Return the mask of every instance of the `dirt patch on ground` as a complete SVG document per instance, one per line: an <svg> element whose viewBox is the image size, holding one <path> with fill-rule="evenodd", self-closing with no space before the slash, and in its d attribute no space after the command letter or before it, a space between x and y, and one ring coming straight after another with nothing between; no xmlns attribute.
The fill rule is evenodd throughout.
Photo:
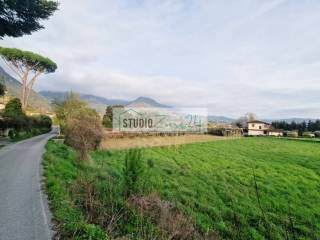
<svg viewBox="0 0 320 240"><path fill-rule="evenodd" d="M191 143L202 142L216 141L223 140L235 139L240 137L225 137L217 136L202 134L188 134L190 135L172 136L146 136L142 137L138 136L134 137L114 138L105 137L101 145L101 149L123 149L143 147L165 146L172 145L178 145Z"/></svg>

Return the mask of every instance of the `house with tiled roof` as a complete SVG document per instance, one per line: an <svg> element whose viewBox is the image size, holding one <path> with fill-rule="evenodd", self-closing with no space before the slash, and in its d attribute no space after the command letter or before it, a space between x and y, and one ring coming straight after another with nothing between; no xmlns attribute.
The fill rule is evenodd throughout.
<svg viewBox="0 0 320 240"><path fill-rule="evenodd" d="M248 121L247 123L248 135L251 136L283 136L283 131L279 129L274 129L271 124L266 122L257 120L252 120L254 121Z"/></svg>

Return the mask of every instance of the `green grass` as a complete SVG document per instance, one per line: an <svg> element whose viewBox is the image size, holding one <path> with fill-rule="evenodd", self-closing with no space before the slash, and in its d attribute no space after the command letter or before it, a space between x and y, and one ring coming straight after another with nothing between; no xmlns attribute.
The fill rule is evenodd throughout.
<svg viewBox="0 0 320 240"><path fill-rule="evenodd" d="M312 138L296 137L297 138L289 137L281 137L284 139L290 140L303 141L318 142L320 142L320 138Z"/></svg>
<svg viewBox="0 0 320 240"><path fill-rule="evenodd" d="M211 230L217 232L222 239L319 239L320 233L320 146L318 142L299 141L271 138L245 138L247 139L191 144L174 147L165 147L151 148L143 150L145 163L150 166L146 172L144 178L148 191L157 191L163 199L171 201L181 210L192 217L198 228L205 232ZM55 203L51 205L56 212L55 215L59 221L66 222L65 215L59 218L57 211L62 202L66 201L70 204L62 204L64 208L68 205L71 211L77 211L83 224L85 219L79 208L74 207L72 196L69 192L70 186L84 168L74 164L74 153L64 146L50 142L46 156L46 174L48 178L49 197ZM105 176L111 176L114 182L120 182L123 166L125 151L97 151L92 154L93 162L85 168L90 170L89 175L99 177L99 182L108 184Z"/></svg>
<svg viewBox="0 0 320 240"><path fill-rule="evenodd" d="M70 195L70 186L76 179L81 170L80 166L75 162L76 156L74 151L62 144L56 143L52 140L50 140L46 147L46 151L43 164L44 166L44 174L46 178L47 193L48 193L50 203L50 207L54 214L54 217L57 222L59 233L63 239L72 239L83 240L100 239L102 240L107 238L103 230L98 226L87 223L84 215L82 214L81 209L76 208L73 200Z"/></svg>

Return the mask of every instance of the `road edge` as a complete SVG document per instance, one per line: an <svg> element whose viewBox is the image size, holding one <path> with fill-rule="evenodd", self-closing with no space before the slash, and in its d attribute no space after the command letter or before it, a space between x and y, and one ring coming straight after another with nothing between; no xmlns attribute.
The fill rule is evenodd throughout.
<svg viewBox="0 0 320 240"><path fill-rule="evenodd" d="M42 151L41 156L39 163L38 176L38 181L40 192L39 190L40 200L41 210L45 224L47 233L50 239L51 239L55 236L56 232L54 229L53 219L53 215L50 209L49 201L48 196L46 189L46 178L44 175L44 165L43 167L44 155L46 150L46 146L49 140L57 135L57 134L51 132L49 137L47 137L46 142Z"/></svg>

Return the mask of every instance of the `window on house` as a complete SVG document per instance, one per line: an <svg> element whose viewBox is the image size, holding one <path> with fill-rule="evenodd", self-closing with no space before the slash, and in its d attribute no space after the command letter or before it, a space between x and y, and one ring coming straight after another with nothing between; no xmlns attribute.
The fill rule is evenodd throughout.
<svg viewBox="0 0 320 240"><path fill-rule="evenodd" d="M262 126L259 126L259 129L262 129Z"/></svg>
<svg viewBox="0 0 320 240"><path fill-rule="evenodd" d="M256 124L252 124L252 127L256 126L254 125Z"/></svg>

